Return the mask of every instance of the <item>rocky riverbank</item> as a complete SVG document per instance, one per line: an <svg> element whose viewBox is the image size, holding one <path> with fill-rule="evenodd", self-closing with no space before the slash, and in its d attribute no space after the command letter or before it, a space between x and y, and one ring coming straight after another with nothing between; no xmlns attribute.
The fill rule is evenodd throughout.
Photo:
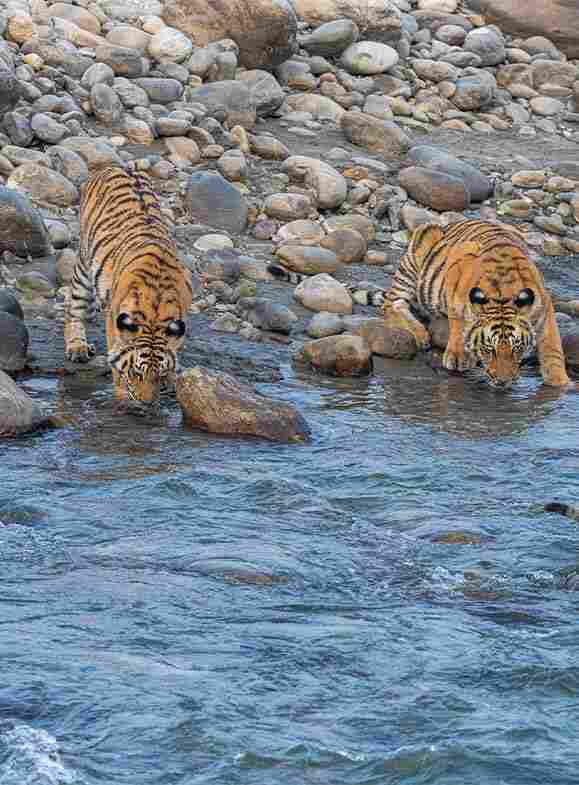
<svg viewBox="0 0 579 785"><path fill-rule="evenodd" d="M514 223L523 230L553 292L570 368L579 365L577 274L579 247L579 64L562 39L506 33L456 0L339 1L231 0L229 14L218 15L215 0L105 0L47 4L42 0L8 0L0 15L0 369L15 378L27 374L107 374L102 355L82 369L62 361L62 304L78 253L78 194L91 169L110 163L141 167L151 173L184 262L194 271L197 288L182 365L200 365L252 382L276 382L289 362L300 362L329 374L369 373L379 356L408 360L417 353L409 338L375 321L376 312L353 301L348 286L364 283L384 288L415 226L426 221L451 222L467 216ZM311 277L299 284L276 281L267 268L271 262ZM439 325L437 346L445 347L445 325ZM18 431L13 418L0 431ZM39 411L23 428L44 420ZM2 375L0 390L15 390ZM102 330L96 327L96 342L102 350Z"/></svg>

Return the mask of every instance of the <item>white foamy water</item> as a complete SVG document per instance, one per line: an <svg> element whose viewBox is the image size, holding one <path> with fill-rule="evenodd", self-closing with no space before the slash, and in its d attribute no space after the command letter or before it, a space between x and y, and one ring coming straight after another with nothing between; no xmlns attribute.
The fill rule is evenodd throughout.
<svg viewBox="0 0 579 785"><path fill-rule="evenodd" d="M45 731L35 729L25 725L18 725L10 728L0 734L0 749L2 761L0 767L0 785L81 785L82 780L71 770L66 768L61 761L57 740Z"/></svg>

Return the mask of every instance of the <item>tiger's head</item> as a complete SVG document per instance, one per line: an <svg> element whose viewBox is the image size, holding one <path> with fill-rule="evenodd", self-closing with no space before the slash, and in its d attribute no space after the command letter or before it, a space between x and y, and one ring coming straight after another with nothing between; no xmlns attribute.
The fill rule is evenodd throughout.
<svg viewBox="0 0 579 785"><path fill-rule="evenodd" d="M535 301L535 294L532 288L525 287L510 296L492 297L492 292L485 293L484 289L479 286L470 288L469 297L472 311L476 314L476 318L467 333L465 343L467 351L482 365L488 381L493 387L504 388L510 387L519 377L522 360L532 352L536 342L535 333L529 315Z"/></svg>
<svg viewBox="0 0 579 785"><path fill-rule="evenodd" d="M135 303L126 303L115 313L109 314L109 344L108 361L128 400L149 406L157 406L163 389L174 384L175 376L178 370L178 362L177 355L185 340L186 324L176 304L171 302L146 313L142 305L137 308L129 307Z"/></svg>

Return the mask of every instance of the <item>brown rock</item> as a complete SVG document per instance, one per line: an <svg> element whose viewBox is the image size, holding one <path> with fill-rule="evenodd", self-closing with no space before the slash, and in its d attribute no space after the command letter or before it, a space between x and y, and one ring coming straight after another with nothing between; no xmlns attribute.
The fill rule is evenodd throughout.
<svg viewBox="0 0 579 785"><path fill-rule="evenodd" d="M394 359L405 360L414 358L418 350L415 338L409 331L388 324L381 318L375 317L364 320L353 329L354 333L364 338L371 352L383 356Z"/></svg>
<svg viewBox="0 0 579 785"><path fill-rule="evenodd" d="M579 367L579 333L575 332L562 336L562 345L566 361L567 364L574 367Z"/></svg>
<svg viewBox="0 0 579 785"><path fill-rule="evenodd" d="M253 388L238 381L233 376L197 366L186 370L178 376L176 388L177 399L182 409L184 421L192 427L213 433L233 435L248 435L260 437L274 441L287 442L307 441L309 437L309 427L301 414L292 404L271 399L256 392Z"/></svg>
<svg viewBox="0 0 579 785"><path fill-rule="evenodd" d="M357 263L361 262L367 251L367 242L361 233L351 228L344 228L331 232L321 240L321 247L330 250L336 255L339 262L343 264Z"/></svg>
<svg viewBox="0 0 579 785"><path fill-rule="evenodd" d="M497 24L503 32L519 36L543 36L549 39L570 58L579 58L579 6L575 0L542 0L542 2L529 2L529 0L473 0L468 4L474 10L484 14L488 22Z"/></svg>
<svg viewBox="0 0 579 785"><path fill-rule="evenodd" d="M203 47L212 42L232 38L239 46L239 64L248 69L274 68L291 56L296 46L297 19L291 3L286 0L168 0L164 7L163 18L167 24L185 33L196 47Z"/></svg>
<svg viewBox="0 0 579 785"><path fill-rule="evenodd" d="M336 272L340 269L341 265L336 255L333 251L324 248L299 245L284 245L277 249L276 254L282 261L284 267L290 270L307 275L314 275L322 273L332 274Z"/></svg>
<svg viewBox="0 0 579 785"><path fill-rule="evenodd" d="M410 148L411 142L409 138L397 124L391 121L383 121L369 115L359 112L346 112L342 117L340 123L342 130L349 141L370 151L395 157L399 156Z"/></svg>
<svg viewBox="0 0 579 785"><path fill-rule="evenodd" d="M309 364L316 369L332 375L342 377L366 375L370 373L372 368L371 353L367 343L362 337L346 334L326 337L304 343L300 350L294 355L294 360L299 363Z"/></svg>
<svg viewBox="0 0 579 785"><path fill-rule="evenodd" d="M459 179L445 173L421 167L409 167L399 172L399 183L409 194L414 199L421 204L441 212L449 210L462 211L468 208L470 204L470 193L465 184Z"/></svg>

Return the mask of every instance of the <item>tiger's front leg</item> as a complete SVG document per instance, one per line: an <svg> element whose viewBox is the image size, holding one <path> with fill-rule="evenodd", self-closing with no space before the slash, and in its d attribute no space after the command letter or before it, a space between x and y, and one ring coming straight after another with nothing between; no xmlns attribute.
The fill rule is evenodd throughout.
<svg viewBox="0 0 579 785"><path fill-rule="evenodd" d="M95 353L94 347L87 342L85 326L87 319L92 317L94 310L94 296L91 288L87 287L82 279L82 274L75 270L72 283L66 298L64 329L65 357L70 361L85 364Z"/></svg>
<svg viewBox="0 0 579 785"><path fill-rule="evenodd" d="M549 311L541 334L537 340L537 351L544 383L553 386L565 386L571 383L566 371L564 353L552 303L549 303Z"/></svg>
<svg viewBox="0 0 579 785"><path fill-rule="evenodd" d="M446 349L443 356L443 367L449 370L464 371L474 366L474 359L466 349L464 337L464 322L462 319L449 317L449 336Z"/></svg>

